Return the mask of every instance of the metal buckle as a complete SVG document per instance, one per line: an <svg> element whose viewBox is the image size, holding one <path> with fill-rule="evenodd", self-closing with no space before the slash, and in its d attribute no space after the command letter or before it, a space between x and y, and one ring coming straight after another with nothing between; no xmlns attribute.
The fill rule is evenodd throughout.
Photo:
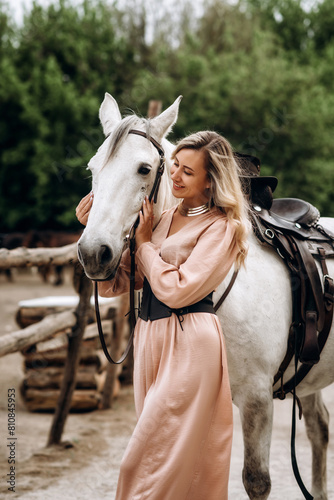
<svg viewBox="0 0 334 500"><path fill-rule="evenodd" d="M268 227L264 233L266 237L267 235L267 237L272 240L275 236L274 231L270 229Z"/></svg>
<svg viewBox="0 0 334 500"><path fill-rule="evenodd" d="M129 230L129 233L126 235L124 240L126 245L129 245L130 241L134 238L135 234L135 226L137 219L136 220L132 225Z"/></svg>

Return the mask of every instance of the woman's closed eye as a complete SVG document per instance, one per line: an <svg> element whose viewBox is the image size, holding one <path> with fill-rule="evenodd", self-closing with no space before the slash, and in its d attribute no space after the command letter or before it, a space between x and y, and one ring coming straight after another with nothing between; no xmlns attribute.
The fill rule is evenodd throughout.
<svg viewBox="0 0 334 500"><path fill-rule="evenodd" d="M183 168L183 171L186 175L191 176L192 174L192 172L191 172L185 168ZM174 167L179 168L179 162L178 164L175 160L173 164Z"/></svg>

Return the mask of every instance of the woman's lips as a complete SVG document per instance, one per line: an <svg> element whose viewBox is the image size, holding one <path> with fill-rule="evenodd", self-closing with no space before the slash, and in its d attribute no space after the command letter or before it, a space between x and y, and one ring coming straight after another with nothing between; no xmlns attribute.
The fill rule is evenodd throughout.
<svg viewBox="0 0 334 500"><path fill-rule="evenodd" d="M173 189L178 190L182 189L184 187L179 185L178 185L173 182Z"/></svg>

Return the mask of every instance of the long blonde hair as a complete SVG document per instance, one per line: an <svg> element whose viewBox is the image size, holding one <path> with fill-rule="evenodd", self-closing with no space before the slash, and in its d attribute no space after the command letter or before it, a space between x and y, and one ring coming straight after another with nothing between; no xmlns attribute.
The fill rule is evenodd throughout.
<svg viewBox="0 0 334 500"><path fill-rule="evenodd" d="M239 268L244 262L248 249L247 238L251 226L248 217L248 204L243 194L241 184L239 177L239 167L234 158L232 146L224 137L215 132L209 131L203 131L189 135L180 141L173 153L172 158L182 149L192 149L204 152L205 162L205 166L210 183L209 206L217 206L235 226L235 241L239 248L239 252L236 259L236 263Z"/></svg>

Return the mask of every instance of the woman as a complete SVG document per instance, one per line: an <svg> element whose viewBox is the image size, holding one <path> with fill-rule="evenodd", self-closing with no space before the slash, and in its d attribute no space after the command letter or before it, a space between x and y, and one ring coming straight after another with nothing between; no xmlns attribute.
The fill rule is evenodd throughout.
<svg viewBox="0 0 334 500"><path fill-rule="evenodd" d="M234 262L238 267L243 263L247 252L246 238L249 228L246 203L242 194L237 167L231 147L227 140L213 132L206 131L193 134L180 141L174 153L171 173L173 195L181 200L180 205L164 212L152 234L153 208L147 198L144 202L136 235L137 288L144 287L141 311L136 327L134 341L134 392L138 422L122 460L116 500L140 499L159 500L218 500L227 499L232 436L232 405L224 340L220 324L212 306L212 292L226 276ZM115 280L99 283L99 293L103 296L110 296L125 292L129 286L129 254L125 251ZM78 206L77 214L80 221L86 222L92 202L87 196Z"/></svg>

